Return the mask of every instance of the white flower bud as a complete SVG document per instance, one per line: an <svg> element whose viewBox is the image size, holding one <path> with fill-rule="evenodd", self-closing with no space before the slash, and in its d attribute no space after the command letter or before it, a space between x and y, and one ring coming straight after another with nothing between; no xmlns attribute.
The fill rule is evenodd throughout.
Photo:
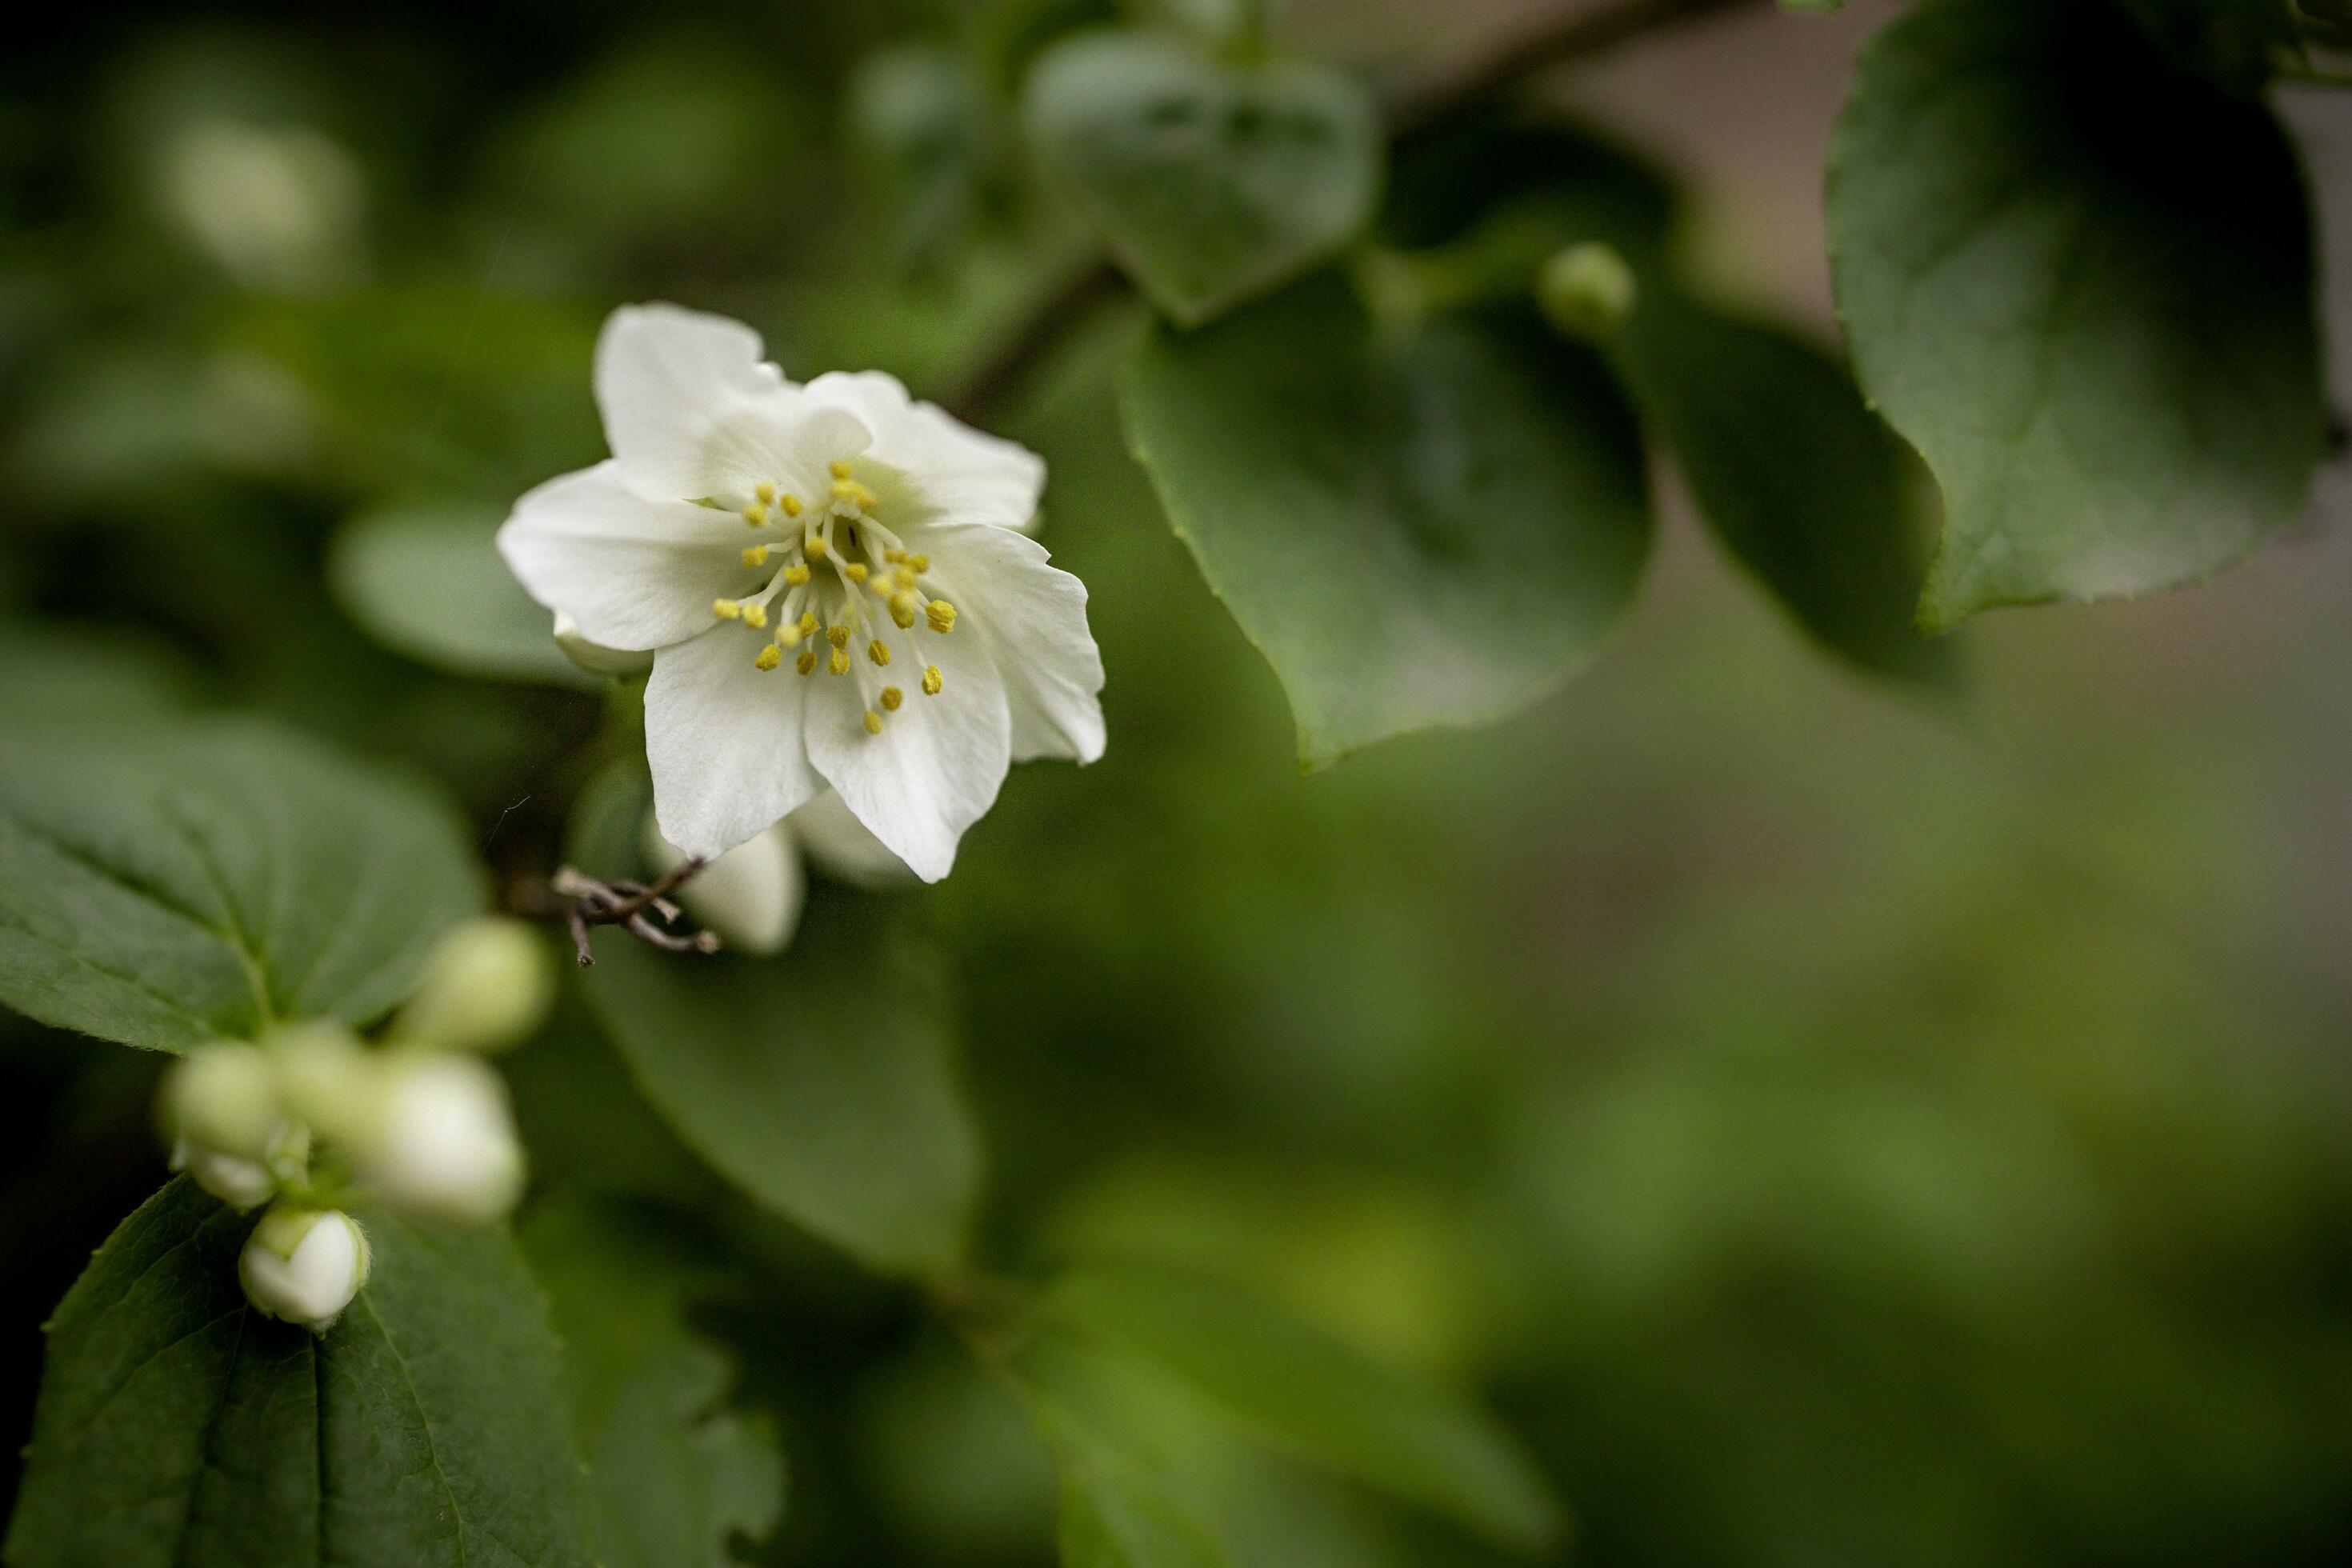
<svg viewBox="0 0 2352 1568"><path fill-rule="evenodd" d="M495 1052L522 1042L542 1023L554 997L554 976L541 942L528 925L514 920L487 917L458 927L438 943L421 982L396 1016L393 1031L398 1041L451 1048Z"/></svg>
<svg viewBox="0 0 2352 1568"><path fill-rule="evenodd" d="M914 873L855 816L838 793L828 788L794 811L785 820L800 847L817 868L834 879L872 890L914 879Z"/></svg>
<svg viewBox="0 0 2352 1568"><path fill-rule="evenodd" d="M365 1236L354 1219L338 1211L273 1208L256 1226L239 1258L239 1276L249 1301L267 1315L324 1333L366 1282L372 1263Z"/></svg>
<svg viewBox="0 0 2352 1568"><path fill-rule="evenodd" d="M520 1194L524 1174L522 1153L504 1084L496 1072L476 1058L426 1053L387 1065L383 1099L371 1133L354 1146L361 1178L384 1204L416 1217L463 1224L488 1224L509 1214Z"/></svg>
<svg viewBox="0 0 2352 1568"><path fill-rule="evenodd" d="M700 924L718 934L730 949L751 954L774 954L788 946L797 929L805 896L805 874L791 830L779 822L718 857L676 891L674 898ZM660 873L667 873L688 858L661 837L650 813L644 826L645 851Z"/></svg>
<svg viewBox="0 0 2352 1568"><path fill-rule="evenodd" d="M268 1048L276 1060L286 1105L295 1118L329 1142L344 1142L363 1135L374 1125L383 1095L382 1063L348 1028L326 1020L312 1020L283 1028L269 1037Z"/></svg>
<svg viewBox="0 0 2352 1568"><path fill-rule="evenodd" d="M593 642L583 635L572 616L559 611L553 618L553 636L562 650L576 665L593 674L621 676L638 673L650 668L654 658L650 651L616 649Z"/></svg>
<svg viewBox="0 0 2352 1568"><path fill-rule="evenodd" d="M259 1162L266 1159L285 1131L287 1117L280 1099L276 1070L267 1053L247 1043L225 1043L200 1047L171 1066L161 1089L160 1106L166 1138L192 1148Z"/></svg>
<svg viewBox="0 0 2352 1568"><path fill-rule="evenodd" d="M274 1196L281 1183L300 1178L307 1171L310 1136L300 1124L281 1123L266 1159L254 1159L214 1150L181 1138L175 1141L170 1168L185 1172L200 1188L241 1213L258 1206Z"/></svg>

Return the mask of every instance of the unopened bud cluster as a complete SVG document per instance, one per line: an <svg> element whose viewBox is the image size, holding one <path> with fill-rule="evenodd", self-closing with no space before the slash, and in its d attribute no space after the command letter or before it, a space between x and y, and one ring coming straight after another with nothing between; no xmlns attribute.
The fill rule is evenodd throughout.
<svg viewBox="0 0 2352 1568"><path fill-rule="evenodd" d="M280 1027L252 1042L222 1042L194 1050L165 1075L159 1110L174 1165L209 1194L242 1212L268 1205L244 1248L238 1271L248 1299L264 1313L324 1332L366 1282L371 1255L365 1233L343 1208L361 1198L416 1222L479 1225L502 1219L521 1194L523 1157L502 1079L478 1054L505 1049L535 1030L551 1001L552 976L536 936L514 921L485 920L459 929L439 946L422 982L373 1047L340 1024L316 1020Z"/></svg>

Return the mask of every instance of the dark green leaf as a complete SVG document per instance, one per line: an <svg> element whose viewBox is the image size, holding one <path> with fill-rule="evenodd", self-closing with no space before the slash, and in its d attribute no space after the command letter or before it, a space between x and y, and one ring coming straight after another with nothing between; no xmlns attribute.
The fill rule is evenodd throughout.
<svg viewBox="0 0 2352 1568"><path fill-rule="evenodd" d="M1652 531L1639 439L1631 416L1602 366L1524 313L1446 317L1384 336L1339 281L1322 278L1202 331L1154 331L1129 363L1123 399L1131 440L1203 574L1276 669L1297 719L1302 761L1317 767L1370 742L1431 725L1479 723L1513 711L1549 689L1601 646L1633 597Z"/></svg>
<svg viewBox="0 0 2352 1568"><path fill-rule="evenodd" d="M2105 6L2021 0L1939 0L1892 24L1865 53L1832 145L1828 215L1837 290L1860 380L1874 405L1924 455L1944 491L1947 528L1920 606L1923 624L1940 630L1988 606L2135 594L2200 579L2233 563L2300 512L2322 446L2323 420L2307 215L2294 154L2266 109L2172 68Z"/></svg>
<svg viewBox="0 0 2352 1568"><path fill-rule="evenodd" d="M1381 132L1368 95L1345 74L1308 63L1225 64L1202 57L1171 37L1138 31L1103 30L1061 42L1037 62L1024 92L1024 115L1031 137L1154 303L1181 322L1202 323L1297 276L1348 245L1370 221L1380 184Z"/></svg>
<svg viewBox="0 0 2352 1568"><path fill-rule="evenodd" d="M1535 1551L1554 1541L1562 1528L1561 1511L1546 1480L1511 1438L1475 1408L1401 1376L1242 1292L1199 1278L1162 1270L1087 1268L1058 1280L1034 1308L1038 1319L1152 1361L1278 1447L1396 1497L1431 1509L1508 1548Z"/></svg>
<svg viewBox="0 0 2352 1568"><path fill-rule="evenodd" d="M600 1568L730 1568L737 1537L756 1542L773 1531L783 1507L783 1458L768 1422L725 1408L737 1374L732 1356L687 1328L684 1312L698 1281L692 1265L616 1212L559 1205L532 1214L520 1236L534 1273L550 1295L575 1430L597 1501L595 1538Z"/></svg>
<svg viewBox="0 0 2352 1568"><path fill-rule="evenodd" d="M585 1568L578 1477L557 1385L554 1342L540 1296L503 1232L425 1233L374 1214L362 1216L375 1255L373 1278L325 1336L265 1319L244 1301L236 1258L251 1224L181 1179L140 1208L101 1248L49 1324L47 1366L6 1559L13 1568L427 1568L503 1562Z"/></svg>
<svg viewBox="0 0 2352 1568"><path fill-rule="evenodd" d="M494 541L497 518L457 509L405 508L371 513L350 521L335 540L327 566L330 583L345 610L378 640L428 665L457 674L567 686L603 685L563 655L551 636L551 615L530 598L499 556Z"/></svg>
<svg viewBox="0 0 2352 1568"><path fill-rule="evenodd" d="M1817 641L1867 670L1912 680L1945 683L1956 673L1952 645L1921 638L1911 624L1924 568L1925 529L1914 503L1906 457L1886 428L1865 408L1849 374L1826 353L1785 330L1737 317L1693 301L1654 273L1610 350L1649 419L1671 447L1701 511L1727 552L1766 586Z"/></svg>
<svg viewBox="0 0 2352 1568"><path fill-rule="evenodd" d="M329 1016L362 1023L384 1012L411 987L436 938L481 905L480 879L463 825L432 795L264 723L150 723L107 736L39 732L16 737L0 781L0 1000L43 1021L139 1047L177 1050L215 1037L248 1037L278 1019Z"/></svg>
<svg viewBox="0 0 2352 1568"><path fill-rule="evenodd" d="M584 978L590 1001L645 1094L688 1147L764 1205L884 1271L933 1273L955 1262L979 1182L979 1142L954 1079L946 1009L933 984L888 929L883 901L831 889L813 899L793 948L773 959L665 954L607 931ZM582 804L574 858L593 870L633 872L647 797L640 773L611 774Z"/></svg>

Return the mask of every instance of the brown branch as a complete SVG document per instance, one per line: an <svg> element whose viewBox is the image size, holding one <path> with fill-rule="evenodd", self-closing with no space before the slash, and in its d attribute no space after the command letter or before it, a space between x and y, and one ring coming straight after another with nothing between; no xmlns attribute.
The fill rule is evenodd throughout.
<svg viewBox="0 0 2352 1568"><path fill-rule="evenodd" d="M1617 0L1602 7L1578 6L1465 67L1399 90L1384 108L1383 119L1391 137L1423 130L1474 105L1511 90L1548 68L1597 56L1671 25L1761 4L1764 0ZM969 423L987 424L1027 382L1062 340L1101 308L1125 296L1126 279L1108 256L1098 255L1045 296L943 400L944 405Z"/></svg>
<svg viewBox="0 0 2352 1568"><path fill-rule="evenodd" d="M616 925L650 945L670 952L709 953L719 952L720 940L708 930L687 934L666 930L646 916L650 909L667 925L676 925L682 911L667 897L705 868L707 861L697 858L685 861L649 885L627 879L599 880L567 865L560 868L552 878L518 890L515 905L530 912L562 916L574 942L579 964L585 968L594 963L589 932L596 926Z"/></svg>

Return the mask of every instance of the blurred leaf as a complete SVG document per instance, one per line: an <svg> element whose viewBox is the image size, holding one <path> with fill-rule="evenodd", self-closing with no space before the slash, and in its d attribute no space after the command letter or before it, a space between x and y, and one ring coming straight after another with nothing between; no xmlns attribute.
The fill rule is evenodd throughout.
<svg viewBox="0 0 2352 1568"><path fill-rule="evenodd" d="M1234 66L1211 61L1168 37L1106 29L1056 45L1033 69L1024 101L1030 136L1152 300L1178 321L1199 325L1297 276L1346 247L1370 222L1379 189L1381 141L1374 110L1361 88L1343 73L1302 62Z"/></svg>
<svg viewBox="0 0 2352 1568"><path fill-rule="evenodd" d="M1512 286L1524 289L1550 252L1576 241L1599 240L1637 258L1663 247L1675 218L1675 193L1658 170L1593 132L1553 117L1534 118L1520 110L1496 109L1448 119L1399 141L1381 223L1381 238L1388 245L1422 251L1459 242L1479 228L1498 227L1531 235L1531 247Z"/></svg>
<svg viewBox="0 0 2352 1568"><path fill-rule="evenodd" d="M1682 296L1662 275L1644 280L1638 304L1609 349L1642 407L1664 436L1717 539L1822 645L1866 670L1907 680L1947 685L1957 674L1952 645L1923 639L1913 628L1912 615L1923 573L1924 528L1915 508L1905 452L1864 404L1849 374L1825 353L1784 329L1741 319Z"/></svg>
<svg viewBox="0 0 2352 1568"><path fill-rule="evenodd" d="M0 780L0 999L42 1021L142 1047L174 1050L216 1037L248 1037L279 1019L328 1016L366 1023L405 994L439 935L480 907L481 883L463 826L437 799L404 780L365 769L302 738L259 722L147 723L114 735L58 729L17 736Z"/></svg>
<svg viewBox="0 0 2352 1568"><path fill-rule="evenodd" d="M0 710L13 721L91 721L102 715L149 719L194 707L199 698L199 679L176 655L143 626L18 624L0 626Z"/></svg>
<svg viewBox="0 0 2352 1568"><path fill-rule="evenodd" d="M1405 1501L1435 1510L1502 1546L1531 1552L1554 1542L1563 1528L1562 1513L1547 1482L1510 1436L1477 1410L1377 1364L1248 1295L1206 1279L1159 1269L1090 1268L1066 1275L1049 1289L1033 1309L1038 1318L1150 1360L1276 1446Z"/></svg>
<svg viewBox="0 0 2352 1568"><path fill-rule="evenodd" d="M696 1281L691 1265L614 1211L556 1205L533 1212L520 1237L534 1275L548 1293L562 1351L573 1425L598 1504L593 1532L600 1568L731 1568L737 1536L756 1543L774 1531L784 1504L784 1458L768 1422L727 1408L738 1371L730 1354L688 1329L685 1313Z"/></svg>
<svg viewBox="0 0 2352 1568"><path fill-rule="evenodd" d="M1384 337L1338 280L1325 278L1197 333L1157 330L1129 363L1123 399L1131 439L1204 575L1280 677L1297 721L1301 760L1318 767L1375 740L1436 724L1469 725L1508 714L1545 692L1601 646L1633 597L1652 531L1642 455L1632 416L1599 364L1526 315L1448 316Z"/></svg>
<svg viewBox="0 0 2352 1568"><path fill-rule="evenodd" d="M506 1560L585 1568L591 1560L580 1539L582 1499L557 1384L556 1348L539 1294L502 1231L423 1234L381 1215L362 1216L375 1257L370 1282L332 1329L320 1337L251 1310L238 1281L237 1255L252 1223L180 1179L142 1206L100 1250L49 1323L46 1370L5 1556L14 1568L154 1567L394 1568Z"/></svg>
<svg viewBox="0 0 2352 1568"><path fill-rule="evenodd" d="M882 900L837 891L813 900L793 947L772 960L665 954L607 931L583 979L591 1004L646 1095L687 1144L757 1201L884 1272L934 1274L957 1261L980 1178L978 1137L953 1076L950 1027L936 988L889 931ZM631 763L606 774L581 802L574 829L574 862L609 874L634 874L647 796L642 775Z"/></svg>
<svg viewBox="0 0 2352 1568"><path fill-rule="evenodd" d="M530 599L497 552L495 519L462 509L412 507L384 510L352 519L336 536L327 563L328 580L348 613L380 641L417 659L453 673L565 686L603 686L604 679L586 673L563 655L551 636L551 614Z"/></svg>
<svg viewBox="0 0 2352 1568"><path fill-rule="evenodd" d="M2324 432L2307 219L2294 153L2265 109L2171 68L2105 6L2011 0L1940 0L1900 17L1865 52L1832 144L1828 216L1839 301L1862 384L1876 406L1923 454L1945 492L1947 528L1919 610L1924 626L1942 630L1984 607L2134 594L2199 580L2238 560L2303 509Z"/></svg>

